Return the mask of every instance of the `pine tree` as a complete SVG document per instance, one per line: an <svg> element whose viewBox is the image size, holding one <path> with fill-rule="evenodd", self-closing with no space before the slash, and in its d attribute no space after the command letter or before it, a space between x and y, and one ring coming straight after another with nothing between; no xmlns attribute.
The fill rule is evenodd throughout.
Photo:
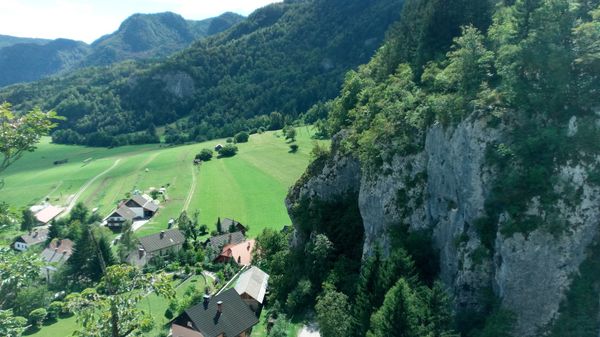
<svg viewBox="0 0 600 337"><path fill-rule="evenodd" d="M218 232L219 234L223 233L220 217L219 216L216 224L217 233Z"/></svg>
<svg viewBox="0 0 600 337"><path fill-rule="evenodd" d="M387 337L391 336L404 337L419 337L427 335L421 325L422 320L425 312L423 304L419 300L417 296L405 279L401 278L387 293L383 304L371 318L371 325L366 337Z"/></svg>

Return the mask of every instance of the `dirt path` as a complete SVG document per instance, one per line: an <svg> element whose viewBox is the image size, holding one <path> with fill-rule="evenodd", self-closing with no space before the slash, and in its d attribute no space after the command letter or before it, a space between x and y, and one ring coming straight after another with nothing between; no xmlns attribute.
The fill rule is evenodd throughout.
<svg viewBox="0 0 600 337"><path fill-rule="evenodd" d="M120 161L122 159L118 158L113 164L113 165L104 171L100 173L91 179L83 186L80 189L70 200L69 204L65 210L59 217L63 217L67 215L72 209L76 204L78 200L81 196L97 179L106 174L116 167Z"/></svg>
<svg viewBox="0 0 600 337"><path fill-rule="evenodd" d="M182 212L187 210L190 204L194 193L196 188L196 180L197 182L195 166L192 165L191 169L192 171L192 183L189 191L183 206Z"/></svg>

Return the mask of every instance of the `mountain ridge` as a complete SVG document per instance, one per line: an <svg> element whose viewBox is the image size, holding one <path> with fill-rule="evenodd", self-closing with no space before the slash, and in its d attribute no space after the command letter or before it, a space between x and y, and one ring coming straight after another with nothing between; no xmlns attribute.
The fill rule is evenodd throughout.
<svg viewBox="0 0 600 337"><path fill-rule="evenodd" d="M131 59L143 60L163 58L185 48L196 40L218 33L243 20L242 16L229 12L216 17L198 21L186 20L179 15L171 12L150 14L135 14L126 19L115 32L102 36L91 44L68 39L45 40L13 38L9 37L5 38L5 47L0 49L0 87L21 82L31 82L47 76L64 73L76 69L92 66L106 66L118 62ZM0 44L4 41L0 38ZM74 48L75 43L78 47Z"/></svg>

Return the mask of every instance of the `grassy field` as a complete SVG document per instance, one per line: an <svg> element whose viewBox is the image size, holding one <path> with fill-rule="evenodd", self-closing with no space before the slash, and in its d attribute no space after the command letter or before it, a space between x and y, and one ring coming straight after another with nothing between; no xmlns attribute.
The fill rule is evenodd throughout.
<svg viewBox="0 0 600 337"><path fill-rule="evenodd" d="M224 140L174 147L155 145L129 146L110 149L50 144L48 138L44 139L35 152L27 154L4 172L5 186L0 198L13 206L20 207L36 204L47 198L52 204L66 206L76 196L91 209L97 208L102 216L106 216L127 193L134 190L147 191L151 188L167 187L167 200L162 203L158 214L146 225L140 229L139 235L151 234L166 228L169 218L176 218L185 207L189 213L199 211L201 221L214 230L217 217L229 217L251 226L250 235L254 236L266 227L278 228L290 222L283 202L288 189L301 175L309 162L309 154L314 142L309 127L298 128L297 142L300 150L296 153L289 153L289 144L280 136L281 132L270 132L252 135L248 143L238 144L239 152L235 157L211 160L198 167L192 166L193 157L203 148L212 148L219 143L225 144ZM55 160L68 159L68 163L61 165L52 165Z"/></svg>

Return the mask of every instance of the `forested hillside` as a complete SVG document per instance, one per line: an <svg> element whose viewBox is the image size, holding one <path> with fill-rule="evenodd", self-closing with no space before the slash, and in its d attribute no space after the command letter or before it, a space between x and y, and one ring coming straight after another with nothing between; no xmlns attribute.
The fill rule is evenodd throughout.
<svg viewBox="0 0 600 337"><path fill-rule="evenodd" d="M82 64L86 66L97 66L108 65L128 59L138 59L159 58L167 56L188 46L195 40L216 34L242 21L245 17L232 13L226 13L221 16L200 21L188 21L179 15L170 12L155 14L135 14L124 21L116 32L102 37L92 43L92 51Z"/></svg>
<svg viewBox="0 0 600 337"><path fill-rule="evenodd" d="M48 42L50 41L46 39L26 38L19 37L4 35L0 35L0 48L2 48L16 44L24 43L28 43L43 44Z"/></svg>
<svg viewBox="0 0 600 337"><path fill-rule="evenodd" d="M284 234L266 233L258 240L264 247L261 265L271 273L273 299L289 314L314 306L323 336L492 336L597 336L599 331L598 210L595 206L600 199L598 176L600 81L600 3L596 1L550 0L479 1L409 0L386 42L368 64L348 73L339 96L321 107L330 113L322 131L335 135L331 150L317 149L313 163L288 196L287 204L296 229L293 248L286 247ZM365 256L359 264L356 256Z"/></svg>
<svg viewBox="0 0 600 337"><path fill-rule="evenodd" d="M46 109L54 109L68 119L54 135L54 141L64 143L78 143L102 146L126 144L134 140L127 136L114 136L147 130L188 117L169 130L175 141L201 140L233 135L237 131L261 127L278 128L282 126L280 116L293 119L316 103L334 97L346 71L368 61L383 39L389 25L399 18L403 1L387 0L366 1L308 0L274 4L258 10L244 22L217 36L196 43L189 49L159 64L145 66L135 65L121 65L108 69L87 70L69 75L61 79L50 79L31 84L11 87L0 92L0 99L13 103L20 110L39 104ZM280 112L270 119L271 112Z"/></svg>
<svg viewBox="0 0 600 337"><path fill-rule="evenodd" d="M64 39L49 40L35 39L26 39L0 36L0 87L16 83L33 81L50 76L89 66L103 66L110 65L123 60L140 59L160 59L185 48L198 39L216 34L242 21L243 17L233 13L226 13L218 17L197 21L187 21L178 14L167 12L155 14L136 14L125 20L116 32L103 36L90 45L83 42Z"/></svg>

